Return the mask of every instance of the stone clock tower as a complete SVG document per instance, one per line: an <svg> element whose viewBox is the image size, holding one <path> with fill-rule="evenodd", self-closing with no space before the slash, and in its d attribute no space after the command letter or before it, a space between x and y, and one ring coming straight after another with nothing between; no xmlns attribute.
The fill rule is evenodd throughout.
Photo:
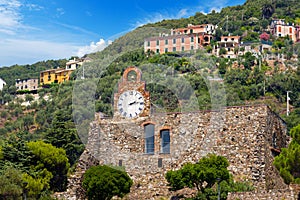
<svg viewBox="0 0 300 200"><path fill-rule="evenodd" d="M168 171L180 169L185 163L195 163L209 152L226 157L230 164L228 168L236 181L249 181L257 191L261 192L262 197L266 199L291 199L289 188L283 181L273 163L274 157L281 149L286 147L290 140L286 133L286 126L283 120L274 113L266 105L236 106L224 108L224 113L212 110L188 112L173 112L168 113L150 112L150 95L145 88L146 84L142 79L142 73L138 68L131 66L126 69L118 85L118 89L114 96L114 118L97 117L90 125L88 140L84 152L79 159L75 174L69 178L68 190L61 199L75 199L82 200L86 199L85 192L81 186L85 170L94 165L106 165L123 167L133 180L131 191L126 198L131 200L148 199L158 200L175 198L180 195L170 190L165 176ZM252 197L261 193L256 193L243 194L247 196L233 196L227 199L263 199ZM212 126L211 121L224 118L222 128L217 125ZM280 192L279 196L271 196L279 189L286 192Z"/></svg>
<svg viewBox="0 0 300 200"><path fill-rule="evenodd" d="M114 120L120 119L127 120L133 120L137 119L141 117L146 117L150 116L150 97L149 92L145 90L145 82L141 80L142 74L140 70L133 66L129 66L124 72L121 80L118 85L118 92L114 94Z"/></svg>

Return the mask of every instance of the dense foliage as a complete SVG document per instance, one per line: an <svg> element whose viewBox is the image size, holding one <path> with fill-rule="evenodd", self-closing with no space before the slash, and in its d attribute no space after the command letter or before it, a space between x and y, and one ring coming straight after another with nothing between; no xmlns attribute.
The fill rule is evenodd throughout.
<svg viewBox="0 0 300 200"><path fill-rule="evenodd" d="M83 181L82 186L87 191L87 195L89 200L110 200L114 196L122 197L130 192L130 188L133 183L131 179L124 170L120 169L116 169L109 166L104 165L102 166L94 166L89 169L85 172Z"/></svg>
<svg viewBox="0 0 300 200"><path fill-rule="evenodd" d="M213 154L209 154L208 156L202 158L196 163L186 163L183 167L178 170L168 171L166 175L166 178L170 185L172 190L178 190L184 188L184 187L195 188L198 190L197 196L193 199L197 200L214 199L217 197L218 193L216 186L218 183L222 189L221 199L227 199L228 192L239 191L247 191L253 189L250 185L246 183L233 182L232 177L229 172L227 168L230 165L225 157L219 156Z"/></svg>
<svg viewBox="0 0 300 200"><path fill-rule="evenodd" d="M281 153L280 154L280 155L275 158L274 164L279 171L284 180L286 184L295 183L300 184L300 123L299 125L291 129L290 134L292 138L292 142L289 144L288 148L283 148Z"/></svg>
<svg viewBox="0 0 300 200"><path fill-rule="evenodd" d="M16 79L38 78L39 78L40 74L40 70L41 71L53 68L64 68L67 61L66 59L61 59L63 60L51 60L38 62L34 64L30 65L15 65L8 67L1 67L0 70L0 77L9 85L14 85Z"/></svg>

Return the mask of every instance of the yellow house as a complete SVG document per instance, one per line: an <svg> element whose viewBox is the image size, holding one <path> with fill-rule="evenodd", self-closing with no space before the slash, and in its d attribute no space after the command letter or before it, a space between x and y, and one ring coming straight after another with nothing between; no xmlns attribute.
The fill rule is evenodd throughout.
<svg viewBox="0 0 300 200"><path fill-rule="evenodd" d="M71 73L75 70L71 69L73 70L65 69L58 69L55 73L55 81L53 82L57 83L61 83L67 81L71 80L70 79L70 77Z"/></svg>
<svg viewBox="0 0 300 200"><path fill-rule="evenodd" d="M60 83L71 80L70 79L70 77L71 73L75 70L71 69L57 68L59 69L53 69L42 71L40 73L40 84L43 85L54 83Z"/></svg>
<svg viewBox="0 0 300 200"><path fill-rule="evenodd" d="M55 79L56 75L55 77L55 71L58 69L51 69L49 70L41 71L40 74L40 84L42 85L54 83Z"/></svg>
<svg viewBox="0 0 300 200"><path fill-rule="evenodd" d="M90 58L86 57L87 58L77 60L74 58L73 60L69 60L66 64L66 67L64 68L53 69L45 70L40 72L40 86L45 85L53 83L60 83L71 80L70 79L70 76L72 72L81 66L85 62L90 62L91 60Z"/></svg>

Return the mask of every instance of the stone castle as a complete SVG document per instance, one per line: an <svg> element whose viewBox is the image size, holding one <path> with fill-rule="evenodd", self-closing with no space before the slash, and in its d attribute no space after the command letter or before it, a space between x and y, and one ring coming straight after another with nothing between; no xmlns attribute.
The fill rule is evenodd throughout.
<svg viewBox="0 0 300 200"><path fill-rule="evenodd" d="M118 114L118 108L115 104L115 116L111 119L98 117L91 123L90 128L88 142L77 166L75 174L70 177L67 192L60 196L69 199L85 199L84 191L81 187L82 175L91 165L106 164L118 166L123 166L134 182L130 194L124 198L129 199L169 199L176 196L175 192L169 190L165 177L166 171L178 169L188 162L196 162L202 157L210 153L225 156L230 164L229 169L235 180L248 181L253 184L255 190L251 193L239 193L229 194L228 199L297 199L297 193L284 183L277 170L273 165L274 157L280 153L280 149L287 146L290 139L286 133L286 126L283 120L265 105L227 107L220 111L205 111L181 113L151 113L147 107L149 103L145 102L146 108L146 114L141 112L141 117L133 118L127 118ZM115 96L116 101L124 90L144 90L143 84L137 84L139 88L133 88L135 84L126 83L126 74L133 70L137 73L141 73L135 68L130 68L123 74L123 81L119 86L119 91ZM137 75L137 82L141 81ZM146 96L145 101L150 100Z"/></svg>

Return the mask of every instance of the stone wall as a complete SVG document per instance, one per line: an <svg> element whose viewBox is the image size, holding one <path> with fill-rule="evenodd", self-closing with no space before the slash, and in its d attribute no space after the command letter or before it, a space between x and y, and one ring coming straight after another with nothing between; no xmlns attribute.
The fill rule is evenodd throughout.
<svg viewBox="0 0 300 200"><path fill-rule="evenodd" d="M293 190L288 189L282 190L273 190L267 191L265 190L261 191L247 192L229 193L227 199L228 200L297 200L298 198L297 194L292 191Z"/></svg>
<svg viewBox="0 0 300 200"><path fill-rule="evenodd" d="M217 111L205 111L199 112L158 114L154 113L149 117L140 118L135 120L126 121L110 119L97 119L92 124L86 149L96 160L99 164L122 165L134 181L131 191L127 198L130 199L158 199L161 197L169 198L175 194L169 191L165 177L165 173L169 170L179 169L184 163L191 162L196 162L202 157L210 153L225 156L230 163L229 170L234 176L235 180L244 181L250 181L254 186L256 190L265 191L276 189L288 189L272 164L275 154L279 152L281 147L286 147L290 139L286 136L286 128L284 122L265 105L251 106L228 107L223 110ZM144 151L144 124L151 123L155 125L155 154L146 154ZM170 129L170 154L161 154L160 131L166 128ZM80 190L80 183L75 183L71 177L70 181L69 194L73 183L73 189ZM89 167L85 166L81 166L76 170L83 172ZM81 158L81 163L84 163L85 158ZM163 166L158 166L160 161ZM77 199L84 198L77 196Z"/></svg>

